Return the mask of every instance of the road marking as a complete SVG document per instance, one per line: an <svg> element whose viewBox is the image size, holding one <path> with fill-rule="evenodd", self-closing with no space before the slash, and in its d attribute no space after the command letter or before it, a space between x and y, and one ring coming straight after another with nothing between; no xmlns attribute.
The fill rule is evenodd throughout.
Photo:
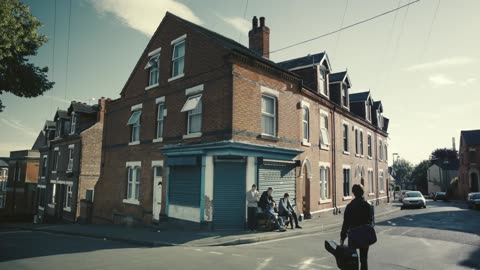
<svg viewBox="0 0 480 270"><path fill-rule="evenodd" d="M257 266L256 270L261 270L265 268L273 258L271 257L266 259L258 266Z"/></svg>
<svg viewBox="0 0 480 270"><path fill-rule="evenodd" d="M198 249L194 249L195 251L202 252L204 250L200 249L196 248Z"/></svg>
<svg viewBox="0 0 480 270"><path fill-rule="evenodd" d="M232 254L232 256L241 257L247 257L245 255L237 254Z"/></svg>
<svg viewBox="0 0 480 270"><path fill-rule="evenodd" d="M382 234L381 235L385 233L386 232L392 231L392 230L396 228L390 228L388 229L383 230L378 234Z"/></svg>
<svg viewBox="0 0 480 270"><path fill-rule="evenodd" d="M304 260L299 267L299 269L304 270L308 268L312 263L314 259L315 258L310 258L305 260Z"/></svg>
<svg viewBox="0 0 480 270"><path fill-rule="evenodd" d="M212 251L211 251L208 253L219 255L223 255L223 253Z"/></svg>
<svg viewBox="0 0 480 270"><path fill-rule="evenodd" d="M432 245L429 243L429 242L422 238L419 238L425 245L430 246Z"/></svg>
<svg viewBox="0 0 480 270"><path fill-rule="evenodd" d="M403 236L404 235L408 233L409 232L414 230L414 228L412 228L410 229L405 231L400 234L401 235Z"/></svg>
<svg viewBox="0 0 480 270"><path fill-rule="evenodd" d="M12 231L4 232L0 232L0 234L6 234L21 233L30 233L33 231L27 231L22 230L18 231Z"/></svg>

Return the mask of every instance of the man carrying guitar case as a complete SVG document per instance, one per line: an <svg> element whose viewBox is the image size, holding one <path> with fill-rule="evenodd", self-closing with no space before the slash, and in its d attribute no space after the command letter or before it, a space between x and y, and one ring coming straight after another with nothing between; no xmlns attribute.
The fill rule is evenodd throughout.
<svg viewBox="0 0 480 270"><path fill-rule="evenodd" d="M335 241L329 241L325 240L325 249L335 257L338 268L342 270L359 270L359 263L357 250L348 247L343 245L337 245Z"/></svg>

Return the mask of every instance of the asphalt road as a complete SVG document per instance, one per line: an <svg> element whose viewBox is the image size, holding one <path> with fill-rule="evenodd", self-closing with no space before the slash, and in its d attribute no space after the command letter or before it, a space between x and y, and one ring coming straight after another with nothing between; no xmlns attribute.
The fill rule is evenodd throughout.
<svg viewBox="0 0 480 270"><path fill-rule="evenodd" d="M139 247L117 242L73 236L57 235L39 232L17 231L0 231L0 270L41 269L203 269L243 269L261 270L266 269L337 269L333 257L323 249L324 240L339 240L339 228L325 232L239 246L198 248L192 247L169 247L151 248ZM466 210L463 204L455 203L430 202L427 209L400 211L377 222L378 243L371 247L369 258L369 269L480 269L480 211Z"/></svg>

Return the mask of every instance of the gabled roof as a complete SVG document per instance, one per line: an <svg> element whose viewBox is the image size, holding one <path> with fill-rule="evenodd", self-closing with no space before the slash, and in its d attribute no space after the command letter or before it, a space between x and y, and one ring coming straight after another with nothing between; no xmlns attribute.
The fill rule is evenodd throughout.
<svg viewBox="0 0 480 270"><path fill-rule="evenodd" d="M376 110L380 109L381 112L383 112L383 106L381 102L382 101L375 101L373 104L373 109Z"/></svg>
<svg viewBox="0 0 480 270"><path fill-rule="evenodd" d="M50 120L46 120L44 126L44 130L47 129L54 129L56 128L56 124L55 122Z"/></svg>
<svg viewBox="0 0 480 270"><path fill-rule="evenodd" d="M389 118L383 116L383 129L386 133L388 130L389 122Z"/></svg>
<svg viewBox="0 0 480 270"><path fill-rule="evenodd" d="M321 52L313 55L309 55L302 57L292 59L277 63L277 65L286 70L291 70L297 68L303 68L315 65L319 65L326 61L327 68L331 70L330 62L329 62L327 54L325 52Z"/></svg>
<svg viewBox="0 0 480 270"><path fill-rule="evenodd" d="M370 91L366 91L366 92L353 93L349 95L350 103L360 102L364 102L368 100L370 96Z"/></svg>
<svg viewBox="0 0 480 270"><path fill-rule="evenodd" d="M469 130L465 131L461 131L461 139L462 137L466 145L480 145L480 130Z"/></svg>
<svg viewBox="0 0 480 270"><path fill-rule="evenodd" d="M68 112L64 110L57 110L57 111L54 118L55 120L59 118L67 119L71 118L68 116Z"/></svg>
<svg viewBox="0 0 480 270"><path fill-rule="evenodd" d="M338 83L345 81L347 82L348 87L351 87L351 82L349 78L348 73L347 71L343 71L341 72L333 73L329 74L329 84Z"/></svg>
<svg viewBox="0 0 480 270"><path fill-rule="evenodd" d="M8 163L2 159L0 159L0 167L9 167Z"/></svg>
<svg viewBox="0 0 480 270"><path fill-rule="evenodd" d="M72 102L69 108L68 107L68 112L70 113L73 111L79 113L86 113L90 114L98 112L97 111L97 106L93 105L87 105L89 104L73 101Z"/></svg>

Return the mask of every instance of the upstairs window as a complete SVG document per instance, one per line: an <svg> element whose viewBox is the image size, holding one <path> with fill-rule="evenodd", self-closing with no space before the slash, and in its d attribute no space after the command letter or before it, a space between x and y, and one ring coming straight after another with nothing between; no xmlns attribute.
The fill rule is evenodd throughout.
<svg viewBox="0 0 480 270"><path fill-rule="evenodd" d="M77 117L75 113L73 111L71 118L71 125L70 134L75 134L76 130L77 121Z"/></svg>
<svg viewBox="0 0 480 270"><path fill-rule="evenodd" d="M56 138L60 138L62 136L63 126L62 120L58 119L56 123Z"/></svg>
<svg viewBox="0 0 480 270"><path fill-rule="evenodd" d="M367 100L365 109L366 111L366 117L367 121L371 122L371 115L372 117L371 110L371 106L369 102Z"/></svg>
<svg viewBox="0 0 480 270"><path fill-rule="evenodd" d="M157 114L156 133L156 139L162 138L163 137L164 119L164 114L165 104L163 103L159 103L157 106Z"/></svg>
<svg viewBox="0 0 480 270"><path fill-rule="evenodd" d="M202 95L196 95L188 98L181 111L182 112L188 112L187 121L187 134L192 134L199 133L201 132L202 124L202 109L203 111L202 104Z"/></svg>
<svg viewBox="0 0 480 270"><path fill-rule="evenodd" d="M367 143L368 151L367 149L368 157L370 157L371 159L372 155L372 139L371 135L368 135L367 138Z"/></svg>
<svg viewBox="0 0 480 270"><path fill-rule="evenodd" d="M378 127L381 129L383 129L383 117L380 111L377 111L377 119L378 117L377 121Z"/></svg>
<svg viewBox="0 0 480 270"><path fill-rule="evenodd" d="M359 130L357 129L355 129L355 152L358 156L359 154L359 148L360 150L359 141Z"/></svg>
<svg viewBox="0 0 480 270"><path fill-rule="evenodd" d="M326 148L329 146L329 142L328 123L328 115L324 114L321 114L320 118L321 136L321 147Z"/></svg>
<svg viewBox="0 0 480 270"><path fill-rule="evenodd" d="M363 131L360 130L360 139L359 137L360 141L360 154L363 158L364 153L364 149L363 136Z"/></svg>
<svg viewBox="0 0 480 270"><path fill-rule="evenodd" d="M149 73L149 77L148 86L150 86L157 85L159 81L159 64L160 66L159 60L160 54L156 54L156 55L151 56L145 68L146 70L147 68Z"/></svg>
<svg viewBox="0 0 480 270"><path fill-rule="evenodd" d="M69 147L68 162L67 171L70 172L73 170L73 164L74 156L73 158L74 150L73 145Z"/></svg>
<svg viewBox="0 0 480 270"><path fill-rule="evenodd" d="M172 65L172 78L178 77L183 75L184 73L184 67L185 47L185 41L184 39L182 40L177 42L173 44Z"/></svg>
<svg viewBox="0 0 480 270"><path fill-rule="evenodd" d="M303 107L302 112L303 110L303 121L302 119L303 127L303 140L304 142L308 142L309 140L309 110L307 107Z"/></svg>
<svg viewBox="0 0 480 270"><path fill-rule="evenodd" d="M379 160L382 161L383 159L383 145L382 141L379 141Z"/></svg>
<svg viewBox="0 0 480 270"><path fill-rule="evenodd" d="M319 92L324 95L327 96L328 96L327 78L327 72L325 68L321 67L320 66L319 73L319 82L318 80L319 88Z"/></svg>
<svg viewBox="0 0 480 270"><path fill-rule="evenodd" d="M368 174L368 185L367 189L369 194L374 193L374 189L373 170L369 169Z"/></svg>
<svg viewBox="0 0 480 270"><path fill-rule="evenodd" d="M276 98L271 96L265 95L263 95L262 98L262 132L263 134L272 136L276 136L276 120L277 116L276 107Z"/></svg>
<svg viewBox="0 0 480 270"><path fill-rule="evenodd" d="M349 143L348 139L349 141L348 130L348 126L347 124L343 124L343 147L344 152L348 152L349 150Z"/></svg>
<svg viewBox="0 0 480 270"><path fill-rule="evenodd" d="M46 176L47 166L47 156L43 156L42 160L42 164L41 177L45 177Z"/></svg>
<svg viewBox="0 0 480 270"><path fill-rule="evenodd" d="M388 161L388 151L386 143L384 146L385 156L385 161Z"/></svg>
<svg viewBox="0 0 480 270"><path fill-rule="evenodd" d="M58 168L58 167L60 152L57 150L54 151L53 160L53 172L57 172Z"/></svg>
<svg viewBox="0 0 480 270"><path fill-rule="evenodd" d="M127 123L127 125L130 125L131 127L131 137L130 142L132 143L136 143L140 141L140 126L141 128L140 122L142 111L140 110L137 110L133 111Z"/></svg>

